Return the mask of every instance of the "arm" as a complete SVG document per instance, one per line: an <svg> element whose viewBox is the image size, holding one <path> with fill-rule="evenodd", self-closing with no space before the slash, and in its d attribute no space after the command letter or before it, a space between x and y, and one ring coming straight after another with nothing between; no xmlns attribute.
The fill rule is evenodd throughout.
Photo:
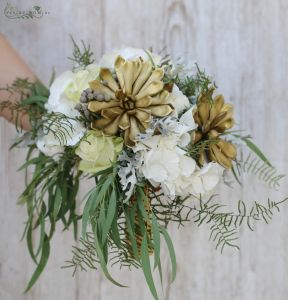
<svg viewBox="0 0 288 300"><path fill-rule="evenodd" d="M0 33L0 87L5 87L13 83L16 78L26 78L33 82L37 79L35 76L16 51L12 47L8 42L4 36L4 35ZM15 94L11 96L7 91L0 90L0 102L7 100L10 95L9 101L14 102L19 101L19 96ZM23 129L28 130L30 129L29 119L26 115L22 114L20 117L20 124ZM9 109L0 110L0 116L5 118L11 122L15 122L12 115L11 111Z"/></svg>

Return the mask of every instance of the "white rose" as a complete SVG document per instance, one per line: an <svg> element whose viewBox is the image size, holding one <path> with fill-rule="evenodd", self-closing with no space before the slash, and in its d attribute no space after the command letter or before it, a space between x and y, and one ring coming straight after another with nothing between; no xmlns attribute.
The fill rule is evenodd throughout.
<svg viewBox="0 0 288 300"><path fill-rule="evenodd" d="M65 114L66 116L73 117L77 116L80 113L73 107L79 102L82 91L89 87L89 82L97 78L99 71L99 67L95 65L88 65L85 70L81 70L76 72L68 71L65 72L55 79L50 89L50 95L48 101L46 105L46 109L50 112L59 112Z"/></svg>
<svg viewBox="0 0 288 300"><path fill-rule="evenodd" d="M40 151L47 156L52 157L57 160L59 157L64 151L64 146L59 145L59 143L52 133L47 134L49 135L44 135L40 138L37 141L37 146Z"/></svg>
<svg viewBox="0 0 288 300"><path fill-rule="evenodd" d="M64 146L74 146L80 141L84 134L86 130L82 125L82 124L74 120L69 120L70 125L66 124L61 125L66 128L59 129L53 124L47 134L43 134L42 136L38 138L37 143L36 143L39 150L43 153L48 156L53 156L56 160L60 154L64 152ZM60 133L61 131L61 135L59 134L58 138L52 131Z"/></svg>
<svg viewBox="0 0 288 300"><path fill-rule="evenodd" d="M100 60L99 65L100 67L109 68L114 68L114 64L116 59L119 55L123 57L126 60L133 60L141 56L143 60L146 61L152 58L153 61L155 65L159 64L161 60L160 56L145 50L137 48L133 48L129 47L130 48L124 48L116 49L109 53L104 54ZM147 52L150 54L148 56Z"/></svg>

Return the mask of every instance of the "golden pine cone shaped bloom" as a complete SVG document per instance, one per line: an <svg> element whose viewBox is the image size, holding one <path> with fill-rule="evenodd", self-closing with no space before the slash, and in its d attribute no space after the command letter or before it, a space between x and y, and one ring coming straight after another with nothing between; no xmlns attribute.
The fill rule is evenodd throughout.
<svg viewBox="0 0 288 300"><path fill-rule="evenodd" d="M232 168L232 160L236 159L237 152L236 147L232 144L220 138L221 135L227 130L233 127L234 123L233 114L233 106L230 104L224 103L224 98L221 94L212 99L213 89L212 89L206 94L201 94L198 99L197 107L193 112L194 121L198 124L198 129L194 136L194 144L200 141L207 140L214 140L208 147L208 149L203 148L200 154L198 161L202 166L205 160L205 151L209 160L217 162L225 168L229 169Z"/></svg>
<svg viewBox="0 0 288 300"><path fill-rule="evenodd" d="M113 76L110 70L106 68L102 68L99 75L103 82L97 80L90 82L90 87L93 91L106 95L112 99L109 101L90 101L87 108L92 112L99 113L102 117L94 122L91 127L102 130L106 135L116 135L120 130L124 131L124 139L125 145L131 147L135 145L135 137L149 127L152 120L152 116L163 117L168 115L173 111L173 107L167 103L168 91L164 89L164 85L163 80L164 72L163 68L154 68L150 61L143 61L141 57L132 61L127 61L120 56L118 56L114 64L117 80Z"/></svg>
<svg viewBox="0 0 288 300"><path fill-rule="evenodd" d="M152 212L151 208L150 199L148 193L148 188L144 189L144 190L149 202L144 203L144 208L147 214L148 218L148 220L144 221L144 225L147 233L148 247L148 251L149 255L151 255L155 252L150 242L152 238L152 225L151 212ZM138 218L142 218L141 214L136 210L135 209L134 220L134 229L136 242L137 252L139 257L141 257L141 247L143 239L143 235L141 230L141 226ZM127 223L125 232L126 236L126 240L125 242L130 255L133 258L135 258L135 254L134 254L130 239L129 238L129 233L127 227ZM130 202L131 200L131 205L135 204L136 200L136 196L132 196Z"/></svg>

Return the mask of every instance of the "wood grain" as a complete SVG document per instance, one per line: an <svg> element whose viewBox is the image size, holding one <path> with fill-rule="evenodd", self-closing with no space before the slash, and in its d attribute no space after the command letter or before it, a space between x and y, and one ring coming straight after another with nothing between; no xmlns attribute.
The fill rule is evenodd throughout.
<svg viewBox="0 0 288 300"><path fill-rule="evenodd" d="M39 5L51 12L39 20L10 20L1 15L0 28L44 83L48 82L53 65L58 74L71 67L71 62L65 58L71 55L70 33L77 40L82 39L91 44L97 59L105 52L123 45L139 47L151 47L158 52L166 46L166 52L172 53L174 57L181 56L190 61L196 61L215 77L216 82L227 100L235 104L237 124L252 134L281 172L287 173L288 167L287 151L288 105L287 87L288 69L288 4L286 0L239 1L235 0L178 0L138 1L94 0L48 1L40 0ZM189 224L179 230L172 226L170 230L174 241L178 260L178 271L176 281L172 286L164 284L163 299L204 300L271 300L286 300L288 292L288 237L287 206L268 226L259 223L254 233L242 228L240 241L241 251L229 249L222 254L214 249L215 244L208 242L209 230ZM1 222L0 269L0 299L48 300L52 299L71 300L151 299L143 275L139 272L120 271L115 268L115 277L131 287L126 289L119 289L108 282L100 272L79 273L73 278L70 271L60 269L66 259L71 258L71 247L74 243L71 232L62 233L60 226L52 244L52 254L46 270L33 290L27 295L21 294L34 267L24 243L20 241L26 209L15 204L24 184L24 175L15 171L24 159L25 150L8 151L10 141L15 134L14 127L0 120L0 175L1 203L0 218ZM223 201L232 207L241 196L249 202L265 200L270 194L268 190L247 178L245 188L235 192L222 187ZM12 1L21 8L28 8L36 3L32 0L24 1ZM164 252L165 283L168 279L169 260ZM287 181L279 192L280 196L288 194ZM6 3L0 3L0 14Z"/></svg>

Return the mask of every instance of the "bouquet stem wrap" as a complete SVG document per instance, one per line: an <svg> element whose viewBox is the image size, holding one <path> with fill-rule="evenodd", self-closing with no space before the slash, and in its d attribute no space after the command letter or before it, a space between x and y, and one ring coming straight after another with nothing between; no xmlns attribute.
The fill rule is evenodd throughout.
<svg viewBox="0 0 288 300"><path fill-rule="evenodd" d="M145 186L144 191L147 200L143 205L147 215L147 219L141 224L140 222L140 218L143 219L140 213L137 209L137 196L133 195L131 198L131 203L129 211L134 217L133 223L134 228L137 251L138 256L141 257L141 247L143 239L143 231L147 233L148 249L149 255L153 255L154 251L152 243L152 218L151 199L149 196L149 189ZM131 243L131 238L129 238L129 233L127 229L127 222L125 231L126 235L126 242L127 248L131 257L132 258L136 258ZM140 228L144 225L145 228Z"/></svg>

